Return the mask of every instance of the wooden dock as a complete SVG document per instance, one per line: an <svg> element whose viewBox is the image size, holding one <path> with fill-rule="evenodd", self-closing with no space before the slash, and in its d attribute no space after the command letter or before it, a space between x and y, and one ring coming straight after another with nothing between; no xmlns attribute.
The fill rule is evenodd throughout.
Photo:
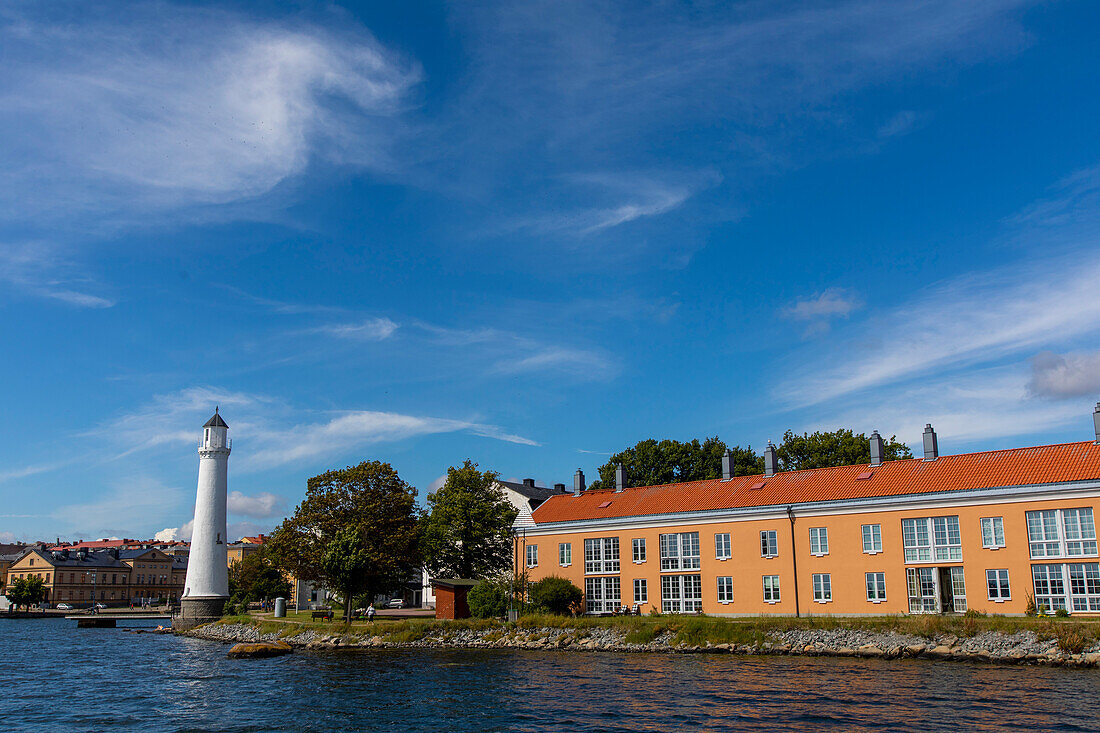
<svg viewBox="0 0 1100 733"><path fill-rule="evenodd" d="M172 617L168 615L156 615L144 614L119 614L115 615L101 614L85 614L64 616L66 620L77 620L77 628L116 628L118 620L147 620L170 621Z"/></svg>

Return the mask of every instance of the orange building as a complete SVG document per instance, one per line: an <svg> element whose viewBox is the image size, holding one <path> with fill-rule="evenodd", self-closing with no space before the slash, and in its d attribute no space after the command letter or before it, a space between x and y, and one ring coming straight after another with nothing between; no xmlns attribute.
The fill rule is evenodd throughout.
<svg viewBox="0 0 1100 733"><path fill-rule="evenodd" d="M1097 442L1083 442L940 457L935 432L925 428L925 457L883 462L882 438L873 433L870 464L786 472L779 471L774 449L769 443L763 475L730 477L727 457L726 478L660 486L628 487L620 469L616 488L585 492L583 474L578 470L573 493L550 497L532 513L534 526L521 530L515 545L516 562L533 581L551 575L565 576L583 590L588 613L608 613L623 607L672 613L702 612L713 615L866 615L963 612L969 608L988 613L1024 614L1030 600L1049 610L1065 608L1072 613L1100 613L1100 568L1094 517L1100 501L1100 404L1095 415Z"/></svg>

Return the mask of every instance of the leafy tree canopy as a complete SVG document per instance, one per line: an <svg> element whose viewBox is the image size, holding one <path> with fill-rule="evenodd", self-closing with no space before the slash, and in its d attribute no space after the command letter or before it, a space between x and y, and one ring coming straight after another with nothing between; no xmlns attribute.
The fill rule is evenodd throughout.
<svg viewBox="0 0 1100 733"><path fill-rule="evenodd" d="M350 618L352 600L357 594L370 590L371 557L358 530L353 527L347 527L339 532L329 545L322 558L322 568L329 586L345 601L345 618Z"/></svg>
<svg viewBox="0 0 1100 733"><path fill-rule="evenodd" d="M276 565L269 546L265 544L256 551L249 554L229 568L229 588L230 596L240 603L268 600L278 597L289 597L291 589L285 575Z"/></svg>
<svg viewBox="0 0 1100 733"><path fill-rule="evenodd" d="M777 454L783 470L796 470L861 464L870 462L869 439L864 433L855 434L849 429L840 429L834 432L817 432L798 435L789 430L785 432L782 443L777 447ZM884 440L884 461L912 457L910 450L905 444L896 441L896 435Z"/></svg>
<svg viewBox="0 0 1100 733"><path fill-rule="evenodd" d="M728 446L716 436L705 439L701 444L697 438L687 442L666 439L661 441L650 439L641 441L634 446L612 456L610 460L599 468L599 479L592 482L589 489L613 488L615 484L614 470L617 464L622 463L626 471L628 485L643 486L718 478L722 478L722 457ZM733 461L734 475L752 475L763 471L763 460L749 447L734 446L730 449Z"/></svg>
<svg viewBox="0 0 1100 733"><path fill-rule="evenodd" d="M628 485L643 486L719 478L722 474L722 457L727 447L718 437L711 437L700 443L698 439L687 442L648 439L612 456L610 460L599 468L599 479L589 484L591 489L610 488L615 486L615 465L621 462L626 470ZM798 435L789 430L784 434L782 443L776 448L783 471L859 464L871 461L868 437L864 433L856 434L849 429L840 429L834 432L817 432ZM750 448L730 447L735 477L763 473L763 459ZM908 447L892 436L884 441L884 461L913 457Z"/></svg>
<svg viewBox="0 0 1100 733"><path fill-rule="evenodd" d="M340 470L332 470L308 480L305 499L274 533L270 541L270 549L277 566L301 579L335 588L344 581L345 565L326 558L334 549L352 547L349 532L356 534L361 546L355 550L355 573L363 579L359 588L372 596L392 589L408 579L419 570L418 535L418 514L416 504L416 490L403 481L389 464L377 460Z"/></svg>
<svg viewBox="0 0 1100 733"><path fill-rule="evenodd" d="M467 601L471 614L477 618L493 618L502 617L506 614L512 594L511 578L506 576L483 580L468 591Z"/></svg>
<svg viewBox="0 0 1100 733"><path fill-rule="evenodd" d="M33 577L20 578L13 581L8 588L5 594L8 599L15 607L24 606L29 607L39 603L45 598L45 583L40 577Z"/></svg>
<svg viewBox="0 0 1100 733"><path fill-rule="evenodd" d="M484 578L499 574L512 565L511 525L517 513L496 483L497 473L490 471L478 471L478 465L468 459L459 467L449 467L445 484L427 497L428 513L424 521L422 540L422 549L428 569L436 576L462 578Z"/></svg>
<svg viewBox="0 0 1100 733"><path fill-rule="evenodd" d="M580 612L583 593L579 588L566 578L555 576L549 576L528 585L528 598L531 605L536 609L555 614L563 615Z"/></svg>

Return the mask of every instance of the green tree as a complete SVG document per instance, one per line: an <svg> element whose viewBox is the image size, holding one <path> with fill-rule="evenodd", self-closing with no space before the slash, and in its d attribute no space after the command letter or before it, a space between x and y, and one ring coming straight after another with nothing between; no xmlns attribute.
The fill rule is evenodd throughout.
<svg viewBox="0 0 1100 733"><path fill-rule="evenodd" d="M338 533L332 541L322 558L322 567L329 587L335 591L345 602L345 619L350 619L352 602L356 595L370 590L370 582L371 557L358 530L353 527L348 527Z"/></svg>
<svg viewBox="0 0 1100 733"><path fill-rule="evenodd" d="M554 614L565 615L578 610L583 596L582 591L566 578L555 576L549 576L528 585L528 595L529 603L536 608Z"/></svg>
<svg viewBox="0 0 1100 733"><path fill-rule="evenodd" d="M477 618L492 618L503 617L507 612L512 591L510 576L499 576L495 578L485 579L469 590L467 597L467 601L471 614Z"/></svg>
<svg viewBox="0 0 1100 733"><path fill-rule="evenodd" d="M427 497L428 511L423 528L422 549L428 569L437 576L461 578L484 578L496 575L512 566L512 545L511 526L517 512L496 483L497 473L490 471L478 471L478 465L468 459L459 467L449 467L445 484Z"/></svg>
<svg viewBox="0 0 1100 733"><path fill-rule="evenodd" d="M280 596L288 597L292 591L284 573L277 567L269 546L265 544L256 551L249 554L229 567L229 594L235 601L234 605L272 599Z"/></svg>
<svg viewBox="0 0 1100 733"><path fill-rule="evenodd" d="M611 488L615 486L614 472L617 464L622 463L626 471L628 484L635 486L657 485L718 478L722 478L722 461L727 445L717 437L708 437L702 443L697 439L687 442L649 439L641 441L634 446L612 456L610 460L599 468L599 478L590 485L590 489ZM752 475L763 472L763 460L749 447L734 446L730 448L734 475Z"/></svg>
<svg viewBox="0 0 1100 733"><path fill-rule="evenodd" d="M785 432L782 443L777 447L777 455L784 471L862 464L870 461L869 438L863 433L855 434L849 429L840 429L834 432L817 432L798 435L789 430ZM896 442L896 435L885 440L884 460L893 460L913 457L905 443Z"/></svg>
<svg viewBox="0 0 1100 733"><path fill-rule="evenodd" d="M40 603L45 598L45 583L40 577L33 577L20 578L11 583L5 594L8 599L15 607L24 606L28 608L33 605Z"/></svg>
<svg viewBox="0 0 1100 733"><path fill-rule="evenodd" d="M373 597L410 579L419 569L418 537L419 519L416 504L416 490L403 481L389 464L377 460L340 470L332 470L308 480L305 498L291 517L285 520L270 539L272 556L277 566L298 578L336 589L341 580L343 568L326 560L344 530L354 531L361 545L356 551L366 558L355 566L361 579L360 590ZM345 594L345 605L352 599Z"/></svg>

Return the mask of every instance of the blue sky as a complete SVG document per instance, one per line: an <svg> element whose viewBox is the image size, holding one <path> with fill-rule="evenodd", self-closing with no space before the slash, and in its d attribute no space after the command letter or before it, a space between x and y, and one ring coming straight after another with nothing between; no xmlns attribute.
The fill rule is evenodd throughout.
<svg viewBox="0 0 1100 733"><path fill-rule="evenodd" d="M943 453L1089 439L1100 382L1100 142L1097 132L1100 7L1090 2L895 1L823 3L296 3L260 11L253 3L6 3L0 10L0 222L0 540L185 534L193 508L199 427L218 404L231 427L230 520L237 533L271 529L301 498L307 476L367 459L388 460L423 495L467 456L507 477L567 482L578 465L591 474L607 455L645 438L719 437L758 449L787 430L876 429L916 445L925 422L936 425Z"/></svg>

